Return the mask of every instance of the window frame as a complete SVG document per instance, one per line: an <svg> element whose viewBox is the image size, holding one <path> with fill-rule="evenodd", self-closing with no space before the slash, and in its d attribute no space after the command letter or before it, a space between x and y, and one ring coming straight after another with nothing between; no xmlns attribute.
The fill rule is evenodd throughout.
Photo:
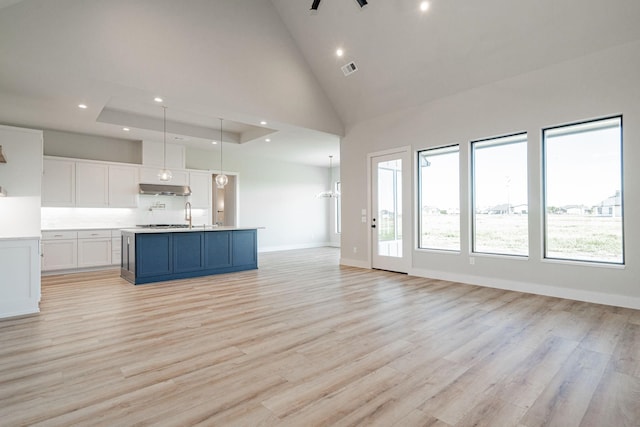
<svg viewBox="0 0 640 427"><path fill-rule="evenodd" d="M624 137L623 114L613 115L567 123L559 125L544 127L541 131L541 180L542 184L541 191L541 209L542 219L541 248L542 252L541 257L542 261L590 265L613 266L625 267L626 263L625 225L624 202ZM572 258L548 257L548 240L547 195L548 184L547 175L547 146L546 135L549 131L611 120L619 119L620 138L619 141L620 155L619 159L620 171L620 198L621 220L621 247L622 253L620 262L599 260L576 259Z"/></svg>
<svg viewBox="0 0 640 427"><path fill-rule="evenodd" d="M527 258L530 256L531 245L529 240L529 224L527 223L527 254L520 254L497 252L490 252L478 251L476 248L476 185L476 150L475 145L492 141L498 141L502 139L512 138L516 139L512 141L499 142L487 146L492 147L515 144L524 142L525 143L527 186L526 190L527 198L527 209L529 212L529 189L528 185L529 177L528 132L523 131L469 141L469 157L470 161L469 174L469 178L471 182L469 186L470 198L470 253L473 255L482 255Z"/></svg>
<svg viewBox="0 0 640 427"><path fill-rule="evenodd" d="M439 252L454 254L458 254L462 252L462 231L461 192L460 185L462 176L461 159L462 148L460 143L456 143L439 146L426 148L416 151L416 166L417 172L415 176L417 177L417 206L418 210L417 219L417 236L416 249L424 251ZM421 160L425 152L440 150L446 150L448 149L457 153L458 157L457 165L458 169L457 173L458 177L458 207L459 211L458 232L458 249L453 249L430 247L422 247L423 220L422 215L422 171ZM452 150L457 147L457 150Z"/></svg>
<svg viewBox="0 0 640 427"><path fill-rule="evenodd" d="M337 196L335 199L334 214L335 212L334 219L335 222L334 229L335 234L341 234L341 181L336 181L334 185L334 189Z"/></svg>

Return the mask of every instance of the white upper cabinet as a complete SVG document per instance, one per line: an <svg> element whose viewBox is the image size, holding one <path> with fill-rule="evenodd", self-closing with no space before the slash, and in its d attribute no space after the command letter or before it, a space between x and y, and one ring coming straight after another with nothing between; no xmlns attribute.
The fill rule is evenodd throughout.
<svg viewBox="0 0 640 427"><path fill-rule="evenodd" d="M193 208L210 209L211 207L212 185L212 177L211 173L191 172L189 174L189 183L192 193L189 199Z"/></svg>
<svg viewBox="0 0 640 427"><path fill-rule="evenodd" d="M109 168L107 164L102 164L78 162L76 165L76 206L83 207L109 207Z"/></svg>
<svg viewBox="0 0 640 427"><path fill-rule="evenodd" d="M87 161L77 161L66 159L45 158L44 163L42 206L47 207L99 207L134 208L138 206L139 167L133 166Z"/></svg>
<svg viewBox="0 0 640 427"><path fill-rule="evenodd" d="M123 208L134 207L138 207L138 186L139 182L138 175L139 168L135 167L109 165L109 206Z"/></svg>
<svg viewBox="0 0 640 427"><path fill-rule="evenodd" d="M73 161L64 160L44 159L43 166L42 197L42 205L46 207L67 207L76 205L76 191L75 187L76 181L76 163Z"/></svg>

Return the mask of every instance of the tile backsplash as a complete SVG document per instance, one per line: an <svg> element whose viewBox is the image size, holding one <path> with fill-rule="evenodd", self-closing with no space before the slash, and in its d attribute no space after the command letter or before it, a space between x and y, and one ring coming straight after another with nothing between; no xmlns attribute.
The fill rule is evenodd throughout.
<svg viewBox="0 0 640 427"><path fill-rule="evenodd" d="M184 197L162 196L140 196L138 208L82 208L60 207L47 207L41 209L41 225L43 230L50 229L113 228L123 228L132 227L138 224L179 224L186 223L184 210L186 201ZM208 209L192 209L192 221L193 225L212 224Z"/></svg>

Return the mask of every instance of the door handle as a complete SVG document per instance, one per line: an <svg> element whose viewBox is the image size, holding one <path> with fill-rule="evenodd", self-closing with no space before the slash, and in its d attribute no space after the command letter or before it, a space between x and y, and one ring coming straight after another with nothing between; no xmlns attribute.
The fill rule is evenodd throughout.
<svg viewBox="0 0 640 427"><path fill-rule="evenodd" d="M377 225L373 224L372 223L371 228L376 228L376 226Z"/></svg>

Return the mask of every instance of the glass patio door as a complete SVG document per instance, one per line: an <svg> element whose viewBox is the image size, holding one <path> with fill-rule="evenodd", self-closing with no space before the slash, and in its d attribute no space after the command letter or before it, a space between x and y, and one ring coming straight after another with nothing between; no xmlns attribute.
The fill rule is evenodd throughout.
<svg viewBox="0 0 640 427"><path fill-rule="evenodd" d="M410 167L407 153L402 152L387 155L375 156L371 158L372 205L371 209L372 215L371 225L372 239L372 268L408 273L410 254L410 220L408 188L410 173Z"/></svg>

